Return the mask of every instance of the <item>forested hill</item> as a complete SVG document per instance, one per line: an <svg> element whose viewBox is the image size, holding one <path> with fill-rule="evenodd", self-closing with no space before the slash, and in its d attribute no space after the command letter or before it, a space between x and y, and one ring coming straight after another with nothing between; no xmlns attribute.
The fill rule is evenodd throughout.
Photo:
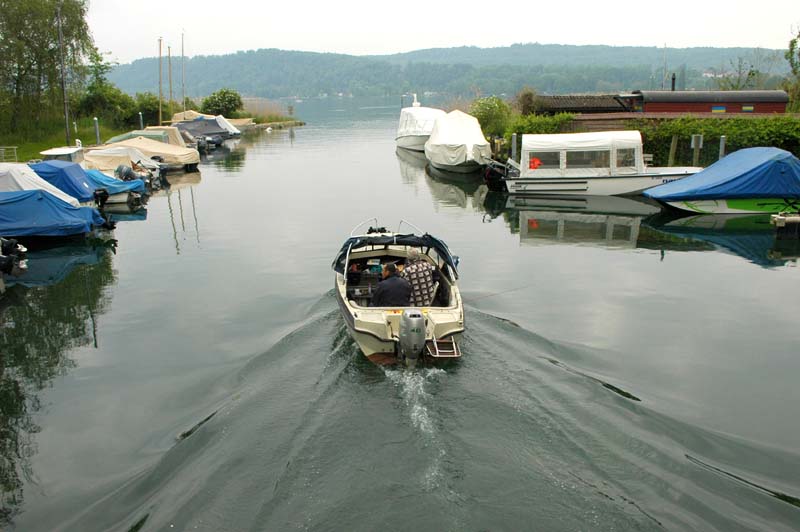
<svg viewBox="0 0 800 532"><path fill-rule="evenodd" d="M498 48L467 47L423 50L385 56L362 56L264 49L217 56L197 56L186 60L186 92L191 97L205 96L222 87L231 87L244 95L274 98L289 96L310 97L323 94L394 95L406 92L435 92L458 96L498 94L514 94L526 85L548 94L607 92L663 87L665 59L668 75L675 71L678 78L678 88L708 88L708 78L702 77L703 71L732 69L743 59L758 68L770 57L772 73L783 73L787 68L778 59L782 51L739 48L693 48L683 49L644 47L578 46L527 44ZM148 58L115 67L108 78L126 92L158 92L158 58ZM181 59L173 57L173 93L176 99L180 98ZM164 92L168 91L166 58L164 64Z"/></svg>

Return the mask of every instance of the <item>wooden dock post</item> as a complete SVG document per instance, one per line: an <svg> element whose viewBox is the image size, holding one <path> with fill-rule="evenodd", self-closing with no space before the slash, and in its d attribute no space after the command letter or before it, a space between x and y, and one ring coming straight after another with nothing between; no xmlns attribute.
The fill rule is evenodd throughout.
<svg viewBox="0 0 800 532"><path fill-rule="evenodd" d="M674 166L675 158L677 149L678 139L678 135L673 135L671 141L668 162L667 166L670 167Z"/></svg>

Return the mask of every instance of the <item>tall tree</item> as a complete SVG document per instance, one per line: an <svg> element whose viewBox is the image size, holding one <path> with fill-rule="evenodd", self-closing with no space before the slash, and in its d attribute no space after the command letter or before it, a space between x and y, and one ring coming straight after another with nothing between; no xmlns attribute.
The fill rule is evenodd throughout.
<svg viewBox="0 0 800 532"><path fill-rule="evenodd" d="M80 82L85 74L82 64L83 59L93 48L92 39L86 20L88 0L0 0L0 105L5 101L6 109L0 109L2 116L9 116L7 124L0 123L0 129L8 128L16 132L24 122L36 122L59 115L59 104L61 100L60 73L60 56L58 29L56 18L57 8L60 7L65 59L69 86Z"/></svg>

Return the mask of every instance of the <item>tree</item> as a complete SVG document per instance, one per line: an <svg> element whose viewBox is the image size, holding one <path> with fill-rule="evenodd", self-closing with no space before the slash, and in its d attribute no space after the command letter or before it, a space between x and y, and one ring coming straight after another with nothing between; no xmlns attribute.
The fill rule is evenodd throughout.
<svg viewBox="0 0 800 532"><path fill-rule="evenodd" d="M60 6L65 62L67 69L67 81L72 87L80 83L86 71L82 68L83 59L93 47L92 37L85 19L89 3L85 0L0 0L0 104L7 102L0 110L0 119L7 117L9 129L19 131L23 128L34 131L42 120L61 116L60 103L62 99L58 29L56 19L57 6Z"/></svg>
<svg viewBox="0 0 800 532"><path fill-rule="evenodd" d="M476 99L470 107L470 113L477 118L481 126L483 133L488 136L499 137L504 135L511 113L508 104L498 97L493 96Z"/></svg>
<svg viewBox="0 0 800 532"><path fill-rule="evenodd" d="M88 67L90 82L80 99L77 109L78 114L84 116L99 116L111 120L119 127L131 123L134 113L135 103L133 99L107 80L107 75L115 65L105 61L102 54L94 47L89 54L89 63Z"/></svg>
<svg viewBox="0 0 800 532"><path fill-rule="evenodd" d="M218 115L232 116L235 112L243 107L243 103L239 93L231 89L224 88L215 92L203 99L201 107L201 112L209 114Z"/></svg>
<svg viewBox="0 0 800 532"><path fill-rule="evenodd" d="M787 110L791 112L800 112L800 29L797 36L790 40L788 48L784 55L790 66L792 76L784 82L784 88L788 94L790 99L789 105Z"/></svg>
<svg viewBox="0 0 800 532"><path fill-rule="evenodd" d="M526 86L516 95L515 104L518 112L523 115L533 114L539 111L540 105L536 91L530 87Z"/></svg>

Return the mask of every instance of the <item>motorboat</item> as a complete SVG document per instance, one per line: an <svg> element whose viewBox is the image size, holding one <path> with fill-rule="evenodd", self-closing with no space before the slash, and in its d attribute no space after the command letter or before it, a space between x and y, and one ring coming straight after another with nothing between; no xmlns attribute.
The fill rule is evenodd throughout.
<svg viewBox="0 0 800 532"><path fill-rule="evenodd" d="M79 201L83 206L92 206L97 205L101 207L107 203L120 203L132 206L141 204L143 200L142 196L145 192L145 186L144 181L137 179L129 181L124 181L110 177L97 170L84 170L79 164L58 160L49 160L31 164L30 167L43 179Z"/></svg>
<svg viewBox="0 0 800 532"><path fill-rule="evenodd" d="M700 171L700 167L650 167L645 164L640 131L606 131L604 132L522 135L520 160L509 159L506 164L491 162L486 174L487 183L492 189L505 190L512 194L598 195L602 196L636 194L646 189L684 178Z"/></svg>
<svg viewBox="0 0 800 532"><path fill-rule="evenodd" d="M0 163L0 192L16 192L30 190L39 190L47 192L53 196L74 207L79 207L80 203L76 198L64 192L55 186L46 181L37 175L31 167L24 163Z"/></svg>
<svg viewBox="0 0 800 532"><path fill-rule="evenodd" d="M435 121L437 118L446 114L446 112L440 109L421 106L417 99L417 95L413 93L413 101L411 106L401 109L396 139L398 147L410 150L423 152L425 143L429 138L433 130Z"/></svg>
<svg viewBox="0 0 800 532"><path fill-rule="evenodd" d="M483 134L478 120L474 117L459 110L454 110L436 119L430 137L425 143L424 148L425 154L431 166L444 171L462 173L471 173L481 170L491 159L491 152L490 145Z"/></svg>
<svg viewBox="0 0 800 532"><path fill-rule="evenodd" d="M145 156L152 159L159 158L163 163L162 168L166 168L170 171L181 171L192 172L196 171L200 160L199 152L195 149L181 147L156 141L141 136L106 145L105 148L123 146L137 149Z"/></svg>
<svg viewBox="0 0 800 532"><path fill-rule="evenodd" d="M645 195L673 207L686 211L709 214L788 213L800 213L800 160L790 152L772 147L755 147L739 150L730 154L689 178L676 183L669 183L646 191Z"/></svg>
<svg viewBox="0 0 800 532"><path fill-rule="evenodd" d="M396 233L379 226L374 217L356 226L337 254L332 265L335 275L335 295L350 334L366 357L373 362L381 365L400 363L412 368L421 360L435 361L460 358L459 339L464 330L464 313L457 281L458 258L453 256L445 242L401 220ZM399 271L408 263L413 250L419 252L421 259L431 265L434 279L438 279L420 306L381 307L371 306L372 295L381 280L382 268L392 262ZM417 232L400 232L405 223ZM374 223L364 232L358 231L370 222Z"/></svg>

